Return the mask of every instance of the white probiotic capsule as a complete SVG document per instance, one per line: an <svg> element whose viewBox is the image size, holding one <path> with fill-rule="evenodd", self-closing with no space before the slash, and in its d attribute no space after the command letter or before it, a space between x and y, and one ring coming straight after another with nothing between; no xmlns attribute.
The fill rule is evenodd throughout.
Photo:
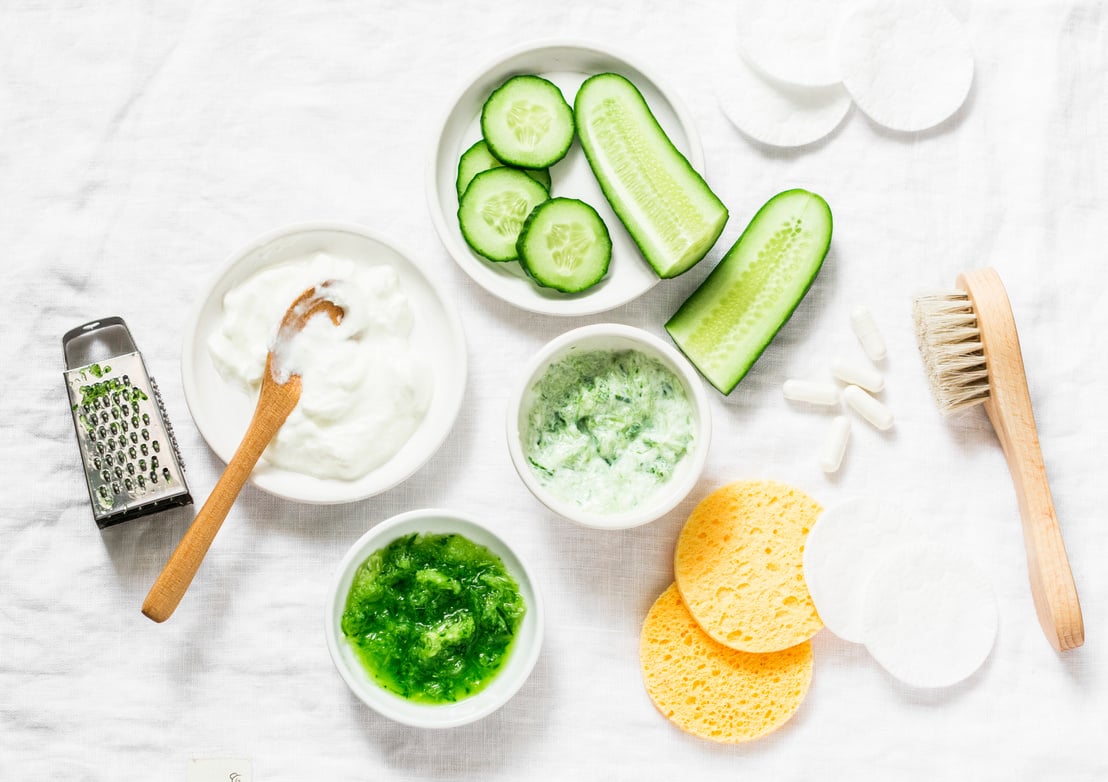
<svg viewBox="0 0 1108 782"><path fill-rule="evenodd" d="M788 379L783 385L783 393L786 399L816 405L831 406L839 404L839 389L834 383L828 382Z"/></svg>
<svg viewBox="0 0 1108 782"><path fill-rule="evenodd" d="M893 425L893 415L887 406L856 385L850 385L843 390L842 396L847 405L858 413L877 429L886 431Z"/></svg>
<svg viewBox="0 0 1108 782"><path fill-rule="evenodd" d="M834 418L826 438L820 461L820 466L825 473L833 473L838 470L843 458L849 437L850 429L850 422L848 418L840 415Z"/></svg>
<svg viewBox="0 0 1108 782"><path fill-rule="evenodd" d="M872 392L880 392L884 387L884 379L882 373L873 366L859 362L849 361L839 357L833 361L831 369L834 376L848 385L855 385Z"/></svg>
<svg viewBox="0 0 1108 782"><path fill-rule="evenodd" d="M850 316L852 327L861 345L869 358L875 362L883 360L887 354L886 345L874 319L871 312L865 306L860 306L853 309Z"/></svg>

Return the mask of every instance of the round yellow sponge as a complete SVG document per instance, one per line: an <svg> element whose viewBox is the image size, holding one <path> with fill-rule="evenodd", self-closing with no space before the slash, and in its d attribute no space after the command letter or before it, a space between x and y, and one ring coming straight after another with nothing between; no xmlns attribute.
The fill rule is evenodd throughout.
<svg viewBox="0 0 1108 782"><path fill-rule="evenodd" d="M694 509L679 537L675 555L676 584L691 614L709 636L728 647L747 652L772 652L792 647L812 637L823 626L807 589L803 573L803 552L807 535L823 508L804 492L785 484L771 481L746 481L730 484L710 494Z"/></svg>
<svg viewBox="0 0 1108 782"><path fill-rule="evenodd" d="M689 613L675 586L671 585L656 601L644 621L640 642L640 662L645 685L650 698L661 713L681 728L697 736L722 743L740 743L759 738L779 728L797 711L808 690L812 676L813 660L811 644L806 642L782 651L768 654L752 654L734 650L717 643L707 636Z"/></svg>

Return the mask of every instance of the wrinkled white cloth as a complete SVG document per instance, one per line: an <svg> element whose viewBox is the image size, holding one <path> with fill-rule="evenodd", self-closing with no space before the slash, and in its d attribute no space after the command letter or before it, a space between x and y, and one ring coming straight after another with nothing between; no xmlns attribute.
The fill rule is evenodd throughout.
<svg viewBox="0 0 1108 782"><path fill-rule="evenodd" d="M799 151L775 151L741 138L714 103L723 47L733 45L733 4L565 0L559 3L176 2L10 0L0 5L0 242L4 255L0 406L0 779L182 779L190 758L250 757L256 780L591 779L1108 779L1102 743L1108 718L1108 533L1104 523L1108 307L1104 239L1108 197L1108 8L1096 0L950 0L973 42L977 72L967 105L937 129L907 136L881 129L855 110L829 139ZM62 383L61 333L90 319L118 313L127 320L164 394L199 505L222 470L190 420L180 381L181 338L193 308L229 255L263 232L313 218L359 222L401 242L457 295L471 356L462 415L437 455L404 484L371 500L331 508L295 504L246 488L176 615L161 627L140 616L139 605L197 508L98 531L91 518ZM978 559L997 587L1001 628L995 651L977 676L950 690L920 693L898 684L859 646L817 635L813 687L795 719L769 738L745 747L716 746L679 732L653 708L640 682L637 650L640 621L669 582L675 535L695 502L726 481L760 476L796 483L826 505L858 493L897 500L933 523L935 538ZM607 314L571 319L528 315L485 293L460 271L437 239L426 206L425 173L438 122L469 77L501 50L548 37L575 37L613 47L646 64L686 104L704 143L708 180L733 215L719 244L700 267ZM515 475L504 442L504 406L520 366L541 344L571 327L604 320L632 324L656 333L770 195L796 185L822 193L835 211L835 235L825 268L795 315L729 399L714 394L715 438L704 477L686 502L659 522L622 533L577 528L538 505ZM468 727L430 733L390 723L355 700L331 665L323 637L323 600L339 557L368 527L399 512L432 505L480 515L534 565L547 601L547 640L535 671L518 695L496 714ZM1032 609L1016 500L1002 454L981 409L944 421L929 398L910 327L910 298L917 290L948 287L961 269L998 266L1012 297L1053 491L1084 607L1088 644L1060 657L1045 642ZM885 398L898 418L886 435L857 420L842 471L829 479L817 467L829 416L789 406L779 388L787 377L825 374L832 353L858 353L848 314L859 303L871 308L889 344Z"/></svg>

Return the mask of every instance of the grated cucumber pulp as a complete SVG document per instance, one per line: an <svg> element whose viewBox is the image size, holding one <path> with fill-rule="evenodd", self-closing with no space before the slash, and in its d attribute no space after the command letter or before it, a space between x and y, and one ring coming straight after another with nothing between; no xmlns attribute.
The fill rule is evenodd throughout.
<svg viewBox="0 0 1108 782"><path fill-rule="evenodd" d="M526 610L518 585L497 555L460 534L408 534L372 554L358 569L350 589L341 622L342 629L368 673L384 688L412 701L427 703L453 703L481 691L494 679L508 657Z"/></svg>
<svg viewBox="0 0 1108 782"><path fill-rule="evenodd" d="M601 351L574 353L551 365L533 387L533 396L523 437L523 451L540 484L559 498L586 511L612 514L632 510L669 481L695 441L694 411L679 378L657 360L635 350Z"/></svg>

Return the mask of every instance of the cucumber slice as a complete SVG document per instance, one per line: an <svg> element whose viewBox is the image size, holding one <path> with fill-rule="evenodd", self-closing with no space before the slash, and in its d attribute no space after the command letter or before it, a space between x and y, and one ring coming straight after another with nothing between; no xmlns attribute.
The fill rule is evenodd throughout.
<svg viewBox="0 0 1108 782"><path fill-rule="evenodd" d="M491 94L482 108L481 123L482 133L491 153L505 164L523 168L546 168L561 160L569 150L574 135L573 112L556 85L545 79L532 75L511 77Z"/></svg>
<svg viewBox="0 0 1108 782"><path fill-rule="evenodd" d="M549 193L545 187L518 169L507 167L497 167L476 175L465 191L459 203L458 216L460 229L464 239L473 250L493 262L517 260L516 242L524 222L535 206L549 199Z"/></svg>
<svg viewBox="0 0 1108 782"><path fill-rule="evenodd" d="M737 385L795 309L820 270L832 236L832 214L822 197L799 188L775 195L757 213L738 240L711 273L664 326L679 347L714 387L726 395Z"/></svg>
<svg viewBox="0 0 1108 782"><path fill-rule="evenodd" d="M587 78L576 95L574 113L577 131L587 158L605 196L646 259L661 278L672 278L686 271L706 255L720 235L728 216L727 209L666 135L636 87L625 78L612 72Z"/></svg>
<svg viewBox="0 0 1108 782"><path fill-rule="evenodd" d="M608 271L612 252L612 244L606 225L593 207L580 200L567 198L553 198L537 206L528 217L519 236L517 247L521 266L539 285L563 292L572 293L583 291L598 283Z"/></svg>
<svg viewBox="0 0 1108 782"><path fill-rule="evenodd" d="M487 170L505 165L489 151L486 142L482 139L472 145L460 157L456 182L457 194L460 199L473 178L479 173ZM537 181L549 190L551 186L551 177L548 169L519 169Z"/></svg>

